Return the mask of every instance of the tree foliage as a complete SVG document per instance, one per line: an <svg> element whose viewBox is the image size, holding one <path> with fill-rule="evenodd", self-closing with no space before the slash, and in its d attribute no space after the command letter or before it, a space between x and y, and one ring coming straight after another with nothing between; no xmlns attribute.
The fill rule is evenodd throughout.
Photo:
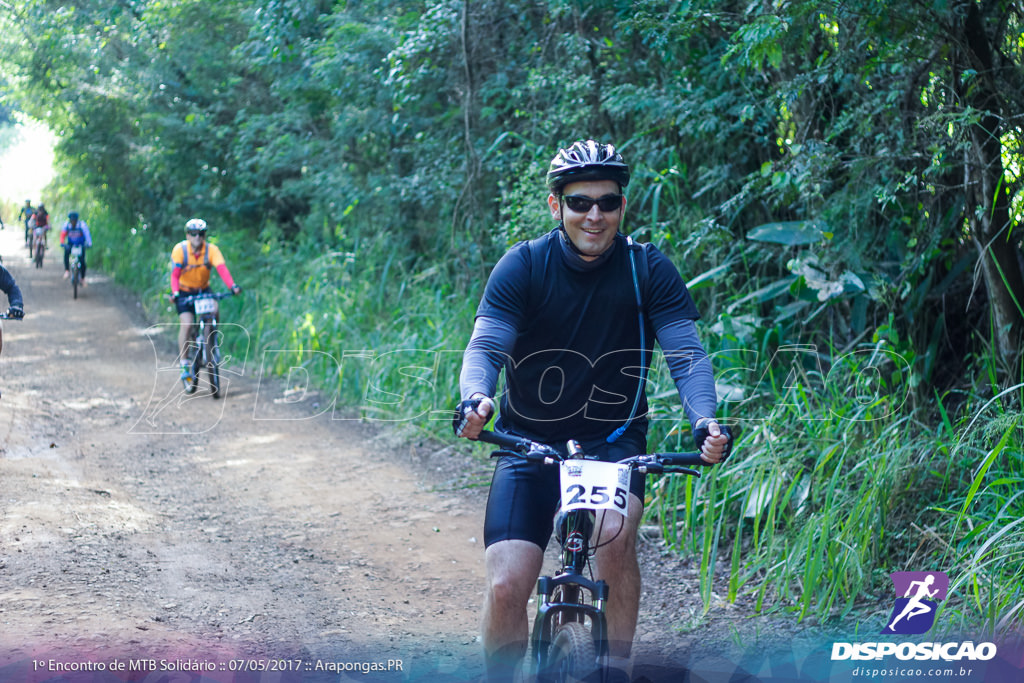
<svg viewBox="0 0 1024 683"><path fill-rule="evenodd" d="M691 260L697 270L741 259L757 278L738 273L723 285L752 288L795 275L775 248L745 239L761 224L812 222L823 237L808 248L819 282L845 282L843 294L829 298L814 330L844 345L856 341L893 313L917 351L932 354L925 378L939 365L959 374L979 332L1014 369L1024 325L1020 247L1021 5L1002 1L787 3L655 0L584 2L547 0L402 2L88 1L71 5L36 0L3 11L7 101L45 121L60 134L66 176L92 189L126 227L140 222L162 235L198 213L257 239L270 234L333 247L348 226L369 237L390 235L406 257L469 265L471 287L506 242L541 231L540 176L555 147L585 135L617 142L636 169L630 227ZM799 335L788 322L815 305L781 292L749 313L764 327L785 323L784 336Z"/></svg>

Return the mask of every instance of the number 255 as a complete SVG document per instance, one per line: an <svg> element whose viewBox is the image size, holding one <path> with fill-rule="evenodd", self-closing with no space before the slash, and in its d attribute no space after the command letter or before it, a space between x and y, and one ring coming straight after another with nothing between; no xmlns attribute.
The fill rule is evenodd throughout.
<svg viewBox="0 0 1024 683"><path fill-rule="evenodd" d="M596 506L601 506L606 504L613 498L608 494L609 487L597 485L592 486L588 498L586 488L582 485L576 484L567 487L566 492L572 495L568 505L575 505L580 504ZM614 505L620 509L626 509L627 505L627 493L624 489L616 487L614 493Z"/></svg>

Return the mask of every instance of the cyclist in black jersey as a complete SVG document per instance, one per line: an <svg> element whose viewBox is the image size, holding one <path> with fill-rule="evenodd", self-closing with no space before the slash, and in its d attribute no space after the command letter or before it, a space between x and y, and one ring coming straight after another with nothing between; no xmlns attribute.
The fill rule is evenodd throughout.
<svg viewBox="0 0 1024 683"><path fill-rule="evenodd" d="M24 222L26 248L29 246L30 232L30 222L35 214L35 209L32 205L31 200L26 199L24 204L21 208L18 215L18 219Z"/></svg>
<svg viewBox="0 0 1024 683"><path fill-rule="evenodd" d="M4 266L0 265L0 291L4 292L8 298L9 306L7 313L8 317L14 319L20 319L24 317L23 295L14 278ZM2 337L2 327L0 327L0 351L2 351L3 344Z"/></svg>
<svg viewBox="0 0 1024 683"><path fill-rule="evenodd" d="M694 328L699 314L675 265L652 245L637 245L618 231L627 202L622 194L631 174L621 155L611 146L586 139L559 151L548 168L548 204L557 228L541 238L514 246L498 261L489 278L464 357L460 383L461 402L455 414L455 434L474 440L494 412L497 380L502 367L507 380L495 429L561 447L571 438L581 442L585 451L612 460L645 452L647 427L645 381L656 339L664 353L705 461L722 462L731 448L731 432L715 420L717 402L710 362ZM495 469L485 516L485 558L487 577L483 615L483 641L489 676L497 680L509 679L526 651L528 626L527 605L539 573L558 503L558 469L513 458L501 458ZM643 504L642 474L632 480L628 516L620 532L596 551L596 577L608 582L609 671L628 681L639 604L640 578L635 545Z"/></svg>

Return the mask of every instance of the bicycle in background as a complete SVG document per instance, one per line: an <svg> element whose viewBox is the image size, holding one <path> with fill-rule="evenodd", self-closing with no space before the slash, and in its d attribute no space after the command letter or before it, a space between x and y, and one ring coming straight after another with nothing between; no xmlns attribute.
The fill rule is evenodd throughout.
<svg viewBox="0 0 1024 683"><path fill-rule="evenodd" d="M185 304L193 304L195 311L195 321L190 332L190 338L194 347L194 351L189 362L190 377L182 379L186 394L193 394L197 389L201 370L205 370L210 384L211 396L216 399L221 396L220 377L220 368L221 358L219 346L219 333L217 329L217 300L233 296L233 292L207 292L181 297L180 301Z"/></svg>
<svg viewBox="0 0 1024 683"><path fill-rule="evenodd" d="M81 259L84 252L84 245L79 244L69 246L69 266L70 278L73 294L73 298L77 300L78 291L82 282L81 271Z"/></svg>
<svg viewBox="0 0 1024 683"><path fill-rule="evenodd" d="M46 249L46 230L49 228L42 228L36 227L33 231L33 244L32 248L33 260L36 268L42 268L43 264L44 256Z"/></svg>

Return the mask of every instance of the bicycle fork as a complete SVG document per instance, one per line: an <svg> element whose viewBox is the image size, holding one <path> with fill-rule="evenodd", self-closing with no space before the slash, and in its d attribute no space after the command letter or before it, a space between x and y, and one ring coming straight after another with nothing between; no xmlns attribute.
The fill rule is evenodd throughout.
<svg viewBox="0 0 1024 683"><path fill-rule="evenodd" d="M193 357L195 362L201 367L205 367L214 361L212 350L212 339L216 332L216 326L213 322L201 318L194 323L195 331L192 341L195 349Z"/></svg>
<svg viewBox="0 0 1024 683"><path fill-rule="evenodd" d="M598 662L603 661L608 653L607 623L605 609L609 593L608 584L602 580L593 581L580 574L570 571L554 577L546 576L539 578L537 587L538 607L531 638L533 661L537 671L544 671L549 663L549 653L558 625L572 621L584 622L589 619ZM580 590L589 593L590 603L581 601ZM551 600L557 590L560 599Z"/></svg>

